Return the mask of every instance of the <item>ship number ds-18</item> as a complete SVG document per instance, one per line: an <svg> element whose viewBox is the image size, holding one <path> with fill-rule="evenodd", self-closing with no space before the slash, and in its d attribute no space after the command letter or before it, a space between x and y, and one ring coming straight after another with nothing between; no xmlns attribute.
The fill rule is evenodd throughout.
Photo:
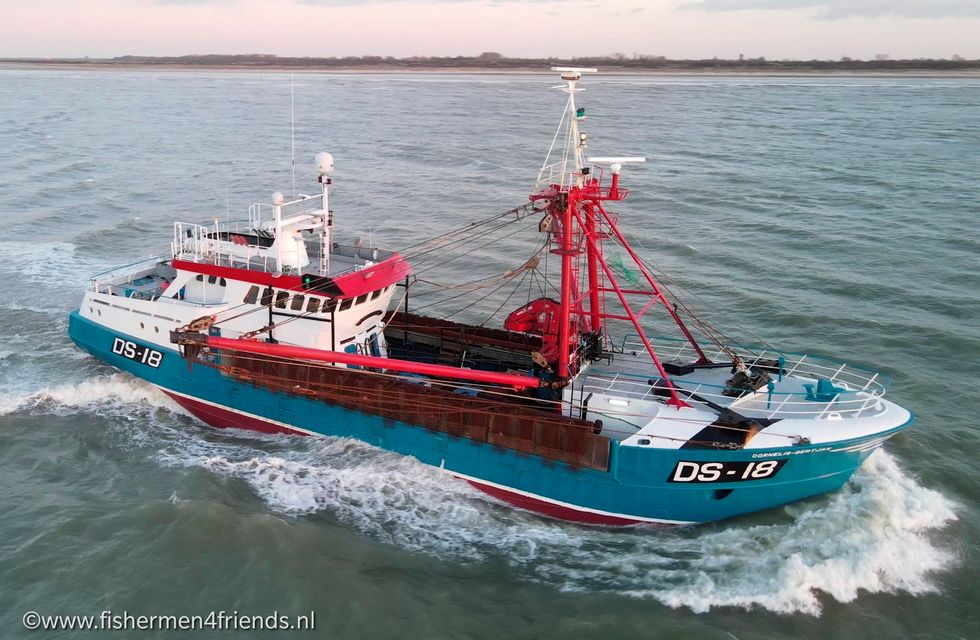
<svg viewBox="0 0 980 640"><path fill-rule="evenodd" d="M700 483L729 482L757 480L773 477L784 464L786 460L765 460L767 461L737 462L703 462L681 461L677 463L668 481L673 482Z"/></svg>

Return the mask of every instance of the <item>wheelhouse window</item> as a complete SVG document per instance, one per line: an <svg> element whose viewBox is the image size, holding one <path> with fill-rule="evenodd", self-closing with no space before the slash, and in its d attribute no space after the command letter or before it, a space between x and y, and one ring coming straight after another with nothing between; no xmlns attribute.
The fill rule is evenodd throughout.
<svg viewBox="0 0 980 640"><path fill-rule="evenodd" d="M295 295L292 299L290 309L296 311L302 311L305 301L305 297L302 295Z"/></svg>
<svg viewBox="0 0 980 640"><path fill-rule="evenodd" d="M279 291L276 295L276 300L275 305L277 308L284 309L286 308L286 302L289 297L289 293L285 291Z"/></svg>
<svg viewBox="0 0 980 640"><path fill-rule="evenodd" d="M257 302L258 298L259 287L254 285L249 288L243 300L243 303L248 304L254 304Z"/></svg>
<svg viewBox="0 0 980 640"><path fill-rule="evenodd" d="M376 299L382 294L383 291L384 290L380 289L375 291L371 294L370 300L372 300L372 301Z"/></svg>
<svg viewBox="0 0 980 640"><path fill-rule="evenodd" d="M307 307L306 309L307 313L316 313L319 309L320 299L315 297L310 296L307 300Z"/></svg>
<svg viewBox="0 0 980 640"><path fill-rule="evenodd" d="M368 295L369 294L364 294L358 297L357 298L355 304L359 305L367 301Z"/></svg>
<svg viewBox="0 0 980 640"><path fill-rule="evenodd" d="M340 305L339 311L344 311L351 308L355 300L349 298L342 301Z"/></svg>
<svg viewBox="0 0 980 640"><path fill-rule="evenodd" d="M273 290L270 288L265 288L262 293L261 304L264 306L268 306L272 304L273 298Z"/></svg>
<svg viewBox="0 0 980 640"><path fill-rule="evenodd" d="M323 301L321 309L321 313L331 313L336 310L337 306L337 301L334 299L327 299Z"/></svg>

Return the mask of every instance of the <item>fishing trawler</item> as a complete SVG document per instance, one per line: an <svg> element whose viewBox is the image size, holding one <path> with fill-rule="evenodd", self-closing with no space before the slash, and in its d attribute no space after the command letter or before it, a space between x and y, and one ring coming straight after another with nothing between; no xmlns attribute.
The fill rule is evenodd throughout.
<svg viewBox="0 0 980 640"><path fill-rule="evenodd" d="M333 158L325 152L316 157L319 193L272 199L249 207L247 220L201 224L175 223L170 254L93 276L79 308L70 315L69 334L78 346L113 366L149 381L207 424L266 432L353 438L445 470L447 482L462 480L507 503L549 516L591 524L702 523L770 508L838 489L876 448L912 422L910 412L884 398L886 381L875 372L816 357L739 345L702 319L630 245L611 206L629 196L620 180L624 167L644 157L587 157L586 111L576 101L577 82L592 69L558 68L567 97L562 120L527 203L398 252L336 241L331 208ZM409 306L424 279L412 269L432 258L449 261L457 247L523 228L537 245L523 263L501 274L444 286L451 300L514 286L501 309L528 280L526 304L510 306L497 326L453 321L447 303Z"/></svg>

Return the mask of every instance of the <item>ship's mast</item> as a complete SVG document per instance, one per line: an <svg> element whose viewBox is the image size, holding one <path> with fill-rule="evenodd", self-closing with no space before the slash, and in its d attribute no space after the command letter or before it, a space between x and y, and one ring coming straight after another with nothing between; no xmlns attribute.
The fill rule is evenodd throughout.
<svg viewBox="0 0 980 640"><path fill-rule="evenodd" d="M331 242L331 234L332 218L329 207L329 188L332 183L332 174L334 170L334 158L329 152L322 152L316 155L316 162L318 174L318 179L322 189L321 201L322 207L322 220L319 267L320 276L325 277L329 276L329 266Z"/></svg>
<svg viewBox="0 0 980 640"><path fill-rule="evenodd" d="M579 205L577 198L577 189L583 186L588 170L585 164L585 149L587 145L587 135L579 129L579 119L584 117L584 112L579 111L575 100L576 84L583 73L593 73L598 70L592 68L552 67L553 71L559 71L566 84L562 89L568 96L562 124L565 128L565 137L559 169L560 173L559 188L566 198L564 203L557 202L556 211L559 225L558 248L551 250L561 258L561 294L558 331L558 376L562 379L568 379L572 373L570 354L571 343L578 337L573 335L572 322L573 306L581 305L575 299L577 295L577 271L574 260L581 252L581 246L576 246L573 213ZM547 159L538 177L540 183L548 163ZM560 125L555 142L562 131Z"/></svg>
<svg viewBox="0 0 980 640"><path fill-rule="evenodd" d="M617 226L615 217L605 210L603 202L623 200L629 191L620 187L620 173L624 163L645 162L644 157L586 157L587 134L580 130L579 124L585 117L585 110L576 105L576 84L583 73L597 71L590 68L554 67L566 85L557 87L568 94L565 112L538 177L535 192L531 197L537 208L546 210L556 224L554 253L561 258L561 297L557 329L557 375L566 382L581 369L579 342L583 334L592 333L592 340L602 340L605 319L625 320L631 323L671 395L670 403L675 406L686 406L671 382L640 322L643 315L657 303L661 303L698 354L700 361L707 362L707 358L646 266L629 245ZM602 254L602 240L612 238L624 249L643 275L647 288L622 288ZM607 313L602 305L605 293L615 293L625 313ZM588 289L580 294L577 260L584 252L586 259ZM602 170L594 176L593 165L608 165L612 180L608 186L602 184ZM649 300L639 311L632 308L629 297L644 296ZM560 151L556 145L564 132L564 139ZM560 153L560 159L551 163L552 156ZM588 301L588 313L583 308L584 300Z"/></svg>

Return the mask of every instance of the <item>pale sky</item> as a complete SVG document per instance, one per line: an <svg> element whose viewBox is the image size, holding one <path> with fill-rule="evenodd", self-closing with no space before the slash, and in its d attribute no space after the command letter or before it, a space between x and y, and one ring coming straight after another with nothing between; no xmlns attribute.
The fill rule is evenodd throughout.
<svg viewBox="0 0 980 640"><path fill-rule="evenodd" d="M877 54L889 54L893 58L950 58L954 53L970 59L980 58L980 0L333 0L0 0L0 57L111 57L121 55L173 55L219 53L263 53L287 56L420 55L476 55L485 51L528 57L604 55L615 53L661 55L671 58L752 57L804 59L872 58Z"/></svg>

